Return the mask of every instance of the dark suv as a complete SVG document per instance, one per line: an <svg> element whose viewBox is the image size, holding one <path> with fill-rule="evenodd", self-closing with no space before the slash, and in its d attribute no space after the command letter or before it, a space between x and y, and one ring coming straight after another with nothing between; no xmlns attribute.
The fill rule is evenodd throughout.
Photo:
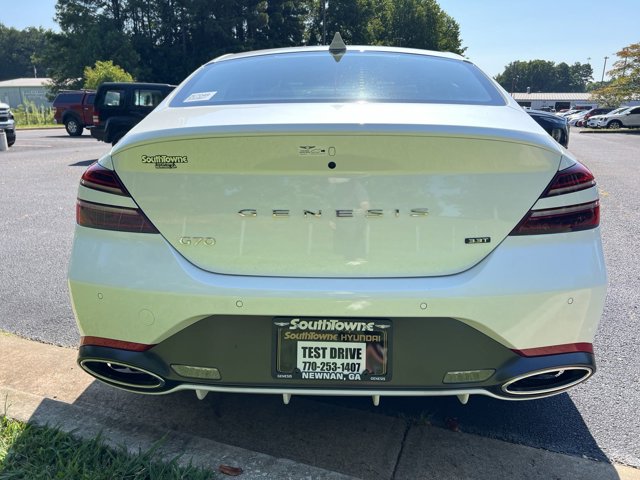
<svg viewBox="0 0 640 480"><path fill-rule="evenodd" d="M53 102L54 114L54 121L59 124L64 124L67 132L71 136L80 136L85 128L91 128L93 123L93 106L95 95L95 91L91 90L75 90L71 91L61 91L56 97Z"/></svg>
<svg viewBox="0 0 640 480"><path fill-rule="evenodd" d="M568 147L569 139L569 129L567 119L548 112L530 109L526 111L541 127L559 143L566 148Z"/></svg>
<svg viewBox="0 0 640 480"><path fill-rule="evenodd" d="M154 109L175 87L174 85L149 83L124 83L108 82L100 85L97 91L94 104L93 127L90 133L95 139L109 143L115 144L132 128Z"/></svg>

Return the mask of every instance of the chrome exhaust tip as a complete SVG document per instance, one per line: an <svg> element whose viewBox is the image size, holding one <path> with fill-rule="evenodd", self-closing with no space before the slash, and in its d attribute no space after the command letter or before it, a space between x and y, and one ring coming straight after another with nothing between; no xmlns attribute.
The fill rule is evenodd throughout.
<svg viewBox="0 0 640 480"><path fill-rule="evenodd" d="M588 379L593 373L593 369L583 366L569 366L565 367L559 367L536 371L521 375L509 381L502 385L502 390L511 395L523 397L529 397L544 396L559 393Z"/></svg>
<svg viewBox="0 0 640 480"><path fill-rule="evenodd" d="M157 375L146 370L123 363L110 360L98 359L83 359L80 363L81 368L93 376L107 383L131 390L139 391L141 389L148 390L163 387L165 383L164 379Z"/></svg>

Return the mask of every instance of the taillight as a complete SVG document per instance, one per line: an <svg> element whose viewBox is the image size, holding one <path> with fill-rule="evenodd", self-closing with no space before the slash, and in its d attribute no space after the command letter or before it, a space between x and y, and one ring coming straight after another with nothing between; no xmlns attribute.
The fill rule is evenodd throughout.
<svg viewBox="0 0 640 480"><path fill-rule="evenodd" d="M554 178L543 194L541 198L550 197L563 194L571 193L590 188L596 184L594 177L587 167L577 162L576 164L564 170L557 172Z"/></svg>
<svg viewBox="0 0 640 480"><path fill-rule="evenodd" d="M124 187L114 171L108 169L95 162L85 171L80 180L80 184L88 188L123 196L130 196L125 187Z"/></svg>
<svg viewBox="0 0 640 480"><path fill-rule="evenodd" d="M599 200L585 203L545 209L530 210L511 233L510 235L516 236L574 232L598 227L600 219ZM541 197L546 198L575 192L590 188L596 185L593 174L582 164L577 163L572 166L557 173Z"/></svg>
<svg viewBox="0 0 640 480"><path fill-rule="evenodd" d="M94 203L81 200L77 200L76 217L78 225L90 228L139 233L159 233L155 227L140 209L128 208Z"/></svg>
<svg viewBox="0 0 640 480"><path fill-rule="evenodd" d="M511 235L529 235L572 232L596 228L599 224L600 215L599 212L599 200L583 204L549 209L535 210L531 210L520 223L511 233Z"/></svg>
<svg viewBox="0 0 640 480"><path fill-rule="evenodd" d="M133 208L102 204L78 199L76 209L76 220L78 225L90 228L118 231L142 233L160 233L139 208ZM96 162L89 167L83 175L80 182L84 187L120 196L131 197L115 172L104 167Z"/></svg>

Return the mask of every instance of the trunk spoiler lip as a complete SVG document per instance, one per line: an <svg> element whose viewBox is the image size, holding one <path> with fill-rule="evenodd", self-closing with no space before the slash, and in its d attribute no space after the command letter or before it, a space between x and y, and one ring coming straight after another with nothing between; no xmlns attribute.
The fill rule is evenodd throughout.
<svg viewBox="0 0 640 480"><path fill-rule="evenodd" d="M539 148L562 155L565 150L545 132L532 132L503 128L493 128L474 126L446 125L390 124L354 124L329 123L325 124L265 124L227 125L212 125L166 128L149 131L131 132L113 147L111 154L115 155L131 148L177 140L196 140L214 136L227 137L231 136L304 135L365 135L422 136L473 139L517 143Z"/></svg>

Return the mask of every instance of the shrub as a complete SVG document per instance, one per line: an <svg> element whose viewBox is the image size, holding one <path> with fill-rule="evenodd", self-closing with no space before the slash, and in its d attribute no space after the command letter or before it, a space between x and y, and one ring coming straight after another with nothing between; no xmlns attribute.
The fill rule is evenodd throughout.
<svg viewBox="0 0 640 480"><path fill-rule="evenodd" d="M25 103L18 106L13 112L15 118L16 126L32 126L49 125L54 124L54 112L52 107L38 106L33 101L25 101Z"/></svg>

